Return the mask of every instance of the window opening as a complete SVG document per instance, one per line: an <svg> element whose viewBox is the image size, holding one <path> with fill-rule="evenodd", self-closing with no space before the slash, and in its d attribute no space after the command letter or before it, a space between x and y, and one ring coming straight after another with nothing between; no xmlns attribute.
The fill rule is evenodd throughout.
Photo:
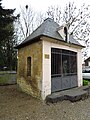
<svg viewBox="0 0 90 120"><path fill-rule="evenodd" d="M65 26L64 28L65 40L67 43L67 28Z"/></svg>
<svg viewBox="0 0 90 120"><path fill-rule="evenodd" d="M27 76L31 76L31 57L28 57L27 60Z"/></svg>

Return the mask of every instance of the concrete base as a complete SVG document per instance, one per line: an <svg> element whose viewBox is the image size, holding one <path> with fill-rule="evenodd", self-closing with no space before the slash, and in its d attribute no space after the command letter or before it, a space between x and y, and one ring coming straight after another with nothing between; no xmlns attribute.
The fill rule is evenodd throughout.
<svg viewBox="0 0 90 120"><path fill-rule="evenodd" d="M88 98L89 94L90 94L90 90L89 86L81 86L83 87L79 87L67 90L53 93L52 94L47 96L46 98L46 102L50 102L53 103L64 100L70 100L71 102L75 102L80 100L84 100L84 99Z"/></svg>

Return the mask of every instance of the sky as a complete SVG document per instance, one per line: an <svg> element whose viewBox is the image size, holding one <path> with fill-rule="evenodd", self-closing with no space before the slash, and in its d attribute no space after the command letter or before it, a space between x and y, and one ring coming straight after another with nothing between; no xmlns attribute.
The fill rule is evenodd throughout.
<svg viewBox="0 0 90 120"><path fill-rule="evenodd" d="M21 6L29 5L37 11L46 11L49 6L54 5L58 5L62 7L63 7L70 1L70 2L74 2L76 5L78 7L82 5L84 2L86 5L90 5L90 0L6 0L2 0L2 5L6 8L10 8L8 9L12 8L16 8L18 10L20 7Z"/></svg>
<svg viewBox="0 0 90 120"><path fill-rule="evenodd" d="M47 11L48 7L52 5L54 6L58 6L57 5L61 7L62 8L64 8L68 2L72 2L73 3L74 2L77 8L81 7L83 4L84 2L86 6L87 5L90 5L90 0L2 0L2 6L5 8L12 9L16 8L16 13L19 13L20 6L23 7L27 5L29 5L36 11L41 12L39 11L43 12ZM89 56L90 54L90 49L89 51Z"/></svg>

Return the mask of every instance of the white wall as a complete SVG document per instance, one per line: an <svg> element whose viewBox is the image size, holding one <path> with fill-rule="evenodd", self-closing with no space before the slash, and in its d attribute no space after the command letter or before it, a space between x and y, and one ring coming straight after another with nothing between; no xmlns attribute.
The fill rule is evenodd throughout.
<svg viewBox="0 0 90 120"><path fill-rule="evenodd" d="M78 85L79 87L82 86L83 83L82 78L82 54L81 50L78 49L77 56L77 68L78 80Z"/></svg>
<svg viewBox="0 0 90 120"><path fill-rule="evenodd" d="M54 43L53 43L46 41L43 40L43 52L42 50L43 57L43 61L42 65L43 63L42 67L43 65L42 71L43 69L42 74L43 72L42 77L42 99L44 100L45 99L47 95L51 94L51 49L52 47L55 48L65 49L70 50L76 52L77 52L77 65L78 79L78 86L81 86L82 84L82 61L81 63L82 59L82 55L80 54L82 54L80 49L74 48L70 47L72 46L67 46ZM47 56L45 59L45 54Z"/></svg>
<svg viewBox="0 0 90 120"><path fill-rule="evenodd" d="M88 63L88 66L90 66L90 60Z"/></svg>
<svg viewBox="0 0 90 120"><path fill-rule="evenodd" d="M42 68L43 66L42 71L43 69L42 74L42 99L44 100L45 99L47 95L51 94L51 51L50 42L47 42L43 41L43 51L42 52L43 56L43 60L42 65L43 63ZM49 57L45 58L46 54L48 56Z"/></svg>

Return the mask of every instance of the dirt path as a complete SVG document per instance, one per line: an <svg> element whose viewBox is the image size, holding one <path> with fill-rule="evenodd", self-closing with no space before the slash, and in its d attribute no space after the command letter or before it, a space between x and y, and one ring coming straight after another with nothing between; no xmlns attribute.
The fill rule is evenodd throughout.
<svg viewBox="0 0 90 120"><path fill-rule="evenodd" d="M0 120L90 120L90 98L86 99L86 100L73 103L72 103L68 101L64 101L53 104L50 104L48 105L43 102L32 97L26 94L20 92L16 90L16 85L13 85L9 86L0 86Z"/></svg>

